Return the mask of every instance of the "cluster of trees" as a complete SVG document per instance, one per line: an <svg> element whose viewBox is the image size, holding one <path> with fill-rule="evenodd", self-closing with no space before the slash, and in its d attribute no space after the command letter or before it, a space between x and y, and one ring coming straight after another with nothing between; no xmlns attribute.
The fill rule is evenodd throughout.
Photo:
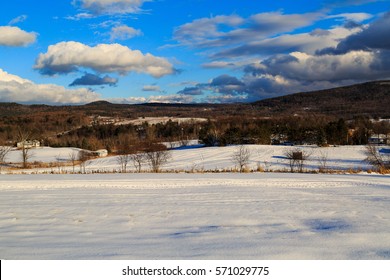
<svg viewBox="0 0 390 280"><path fill-rule="evenodd" d="M227 119L216 121L210 121L203 125L199 133L199 139L207 145L211 146L218 145L222 146L230 144L281 144L287 142L297 144L316 144L320 146L331 145L365 145L369 143L369 138L374 135L390 133L390 123L386 121L373 121L365 117L358 117L348 121L343 119L333 120L312 116L310 117L298 117L258 120Z"/></svg>
<svg viewBox="0 0 390 280"><path fill-rule="evenodd" d="M182 123L170 121L164 123L160 123L151 125L146 122L140 125L133 125L133 124L119 125L110 124L104 125L87 125L60 135L54 138L47 138L44 144L54 147L76 147L89 150L107 149L111 153L123 153L124 151L142 149L149 143L160 143L162 142L171 143L179 141L185 144L190 139L197 139L200 128L202 124L198 122L193 121Z"/></svg>
<svg viewBox="0 0 390 280"><path fill-rule="evenodd" d="M149 142L145 142L142 146L138 146L137 149L131 149L121 150L120 154L117 158L118 163L121 168L121 172L127 172L127 166L131 163L133 164L137 172L142 172L142 169L145 164L149 165L151 171L155 173L159 173L162 166L168 162L171 157L170 149L169 151L166 146L158 143Z"/></svg>

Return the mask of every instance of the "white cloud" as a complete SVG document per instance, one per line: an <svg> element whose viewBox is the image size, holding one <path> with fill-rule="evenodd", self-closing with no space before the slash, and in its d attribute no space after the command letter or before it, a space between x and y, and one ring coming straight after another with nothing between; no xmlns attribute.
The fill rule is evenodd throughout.
<svg viewBox="0 0 390 280"><path fill-rule="evenodd" d="M117 97L119 98L111 98L105 99L109 102L116 104L136 104L147 103L147 98L143 97L131 97L123 98Z"/></svg>
<svg viewBox="0 0 390 280"><path fill-rule="evenodd" d="M269 73L283 73L283 76L291 79L311 81L334 81L350 79L368 79L377 75L371 66L374 62L375 58L374 54L370 52L360 51L354 51L341 55L331 55L315 56L300 52L291 53L290 56L296 59L286 63L271 62L268 66Z"/></svg>
<svg viewBox="0 0 390 280"><path fill-rule="evenodd" d="M0 26L0 46L12 46L10 47L26 46L35 42L38 35L34 32L27 32L17 27L9 26Z"/></svg>
<svg viewBox="0 0 390 280"><path fill-rule="evenodd" d="M148 2L152 0L73 0L73 4L82 8L90 12L95 15L114 14L124 14L137 13L141 11L141 6L146 2Z"/></svg>
<svg viewBox="0 0 390 280"><path fill-rule="evenodd" d="M0 102L7 102L31 103L60 104L81 104L91 102L100 99L100 95L87 89L83 88L75 90L69 90L64 87L52 84L36 84L29 80L20 77L16 75L12 75L1 69L0 70Z"/></svg>
<svg viewBox="0 0 390 280"><path fill-rule="evenodd" d="M123 104L132 104L151 103L185 103L185 104L189 103L193 103L194 99L190 96L184 96L176 94L171 94L173 95L159 95L147 97L135 97L121 98L117 98L107 99L109 102Z"/></svg>
<svg viewBox="0 0 390 280"><path fill-rule="evenodd" d="M288 53L294 51L299 51L314 54L315 52L324 48L334 48L339 44L341 40L349 36L360 32L361 28L356 28L350 29L342 27L337 27L328 30L316 29L309 33L285 34L278 36L259 40L249 41L239 46L223 50L213 55L214 58L232 58L269 55L277 53Z"/></svg>
<svg viewBox="0 0 390 280"><path fill-rule="evenodd" d="M371 68L376 61L375 53L363 51L353 51L342 55L324 55L318 56L300 52L293 52L288 55L277 55L269 58L256 65L253 65L247 68L247 73L253 76L270 75L274 76L279 75L287 79L310 82L315 81L337 81L353 79L357 79L366 80L372 78L378 77L378 72Z"/></svg>
<svg viewBox="0 0 390 280"><path fill-rule="evenodd" d="M161 92L161 88L159 86L155 85L145 85L144 87L143 85L142 91L148 91L157 92Z"/></svg>
<svg viewBox="0 0 390 280"><path fill-rule="evenodd" d="M27 19L27 15L23 15L19 16L11 20L8 24L9 25L13 25L18 23L23 22Z"/></svg>
<svg viewBox="0 0 390 280"><path fill-rule="evenodd" d="M243 23L244 19L236 15L226 16L220 15L215 17L207 18L203 18L192 21L194 22L187 23L177 28L174 33L174 39L185 45L202 44L223 36L225 33L219 30L220 27L225 26L232 27L237 26Z"/></svg>
<svg viewBox="0 0 390 280"><path fill-rule="evenodd" d="M293 14L284 14L280 12L270 12L266 13L260 13L252 16L250 19L253 24L252 29L259 32L263 32L264 31L268 34L274 34L291 31L301 27L308 26L323 16L323 14L319 13Z"/></svg>
<svg viewBox="0 0 390 280"><path fill-rule="evenodd" d="M43 74L49 75L64 74L76 71L81 67L88 68L101 73L110 72L115 72L124 75L130 72L145 73L158 78L169 74L173 74L174 70L172 65L167 59L154 56L148 53L144 54L138 50L132 50L125 46L118 44L102 44L92 47L76 42L71 41L69 42L61 42L55 45L49 45L47 53L38 55L34 68L39 70Z"/></svg>
<svg viewBox="0 0 390 280"><path fill-rule="evenodd" d="M110 40L113 41L118 39L121 40L125 40L130 39L137 36L141 36L142 35L142 31L138 29L133 29L135 28L124 25L120 25L112 28L110 34Z"/></svg>
<svg viewBox="0 0 390 280"><path fill-rule="evenodd" d="M331 15L326 18L331 19L342 19L349 20L357 22L362 22L373 17L373 15L366 13L341 13L343 14Z"/></svg>
<svg viewBox="0 0 390 280"><path fill-rule="evenodd" d="M253 15L248 18L242 18L236 15L226 16L217 16L210 18L204 18L198 19L178 27L174 33L174 39L183 45L187 45L193 47L206 48L232 46L264 39L265 38L292 31L302 27L308 26L312 24L323 16L323 14L317 13L295 14L284 14L280 12L270 12L268 13L261 13Z"/></svg>
<svg viewBox="0 0 390 280"><path fill-rule="evenodd" d="M74 16L69 16L65 17L66 19L71 20L77 21L85 19L89 19L95 17L91 14L87 13L80 13Z"/></svg>
<svg viewBox="0 0 390 280"><path fill-rule="evenodd" d="M189 103L193 103L194 100L192 96L184 95L173 94L171 95L165 95L151 96L147 99L147 103L185 103L185 104Z"/></svg>

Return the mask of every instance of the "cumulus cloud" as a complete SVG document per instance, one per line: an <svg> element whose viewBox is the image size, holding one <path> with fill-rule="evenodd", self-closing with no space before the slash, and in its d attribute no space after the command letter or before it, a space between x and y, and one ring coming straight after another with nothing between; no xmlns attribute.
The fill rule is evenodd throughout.
<svg viewBox="0 0 390 280"><path fill-rule="evenodd" d="M185 96L203 96L207 92L215 93L220 94L217 96L236 96L235 100L242 100L241 95L246 95L245 89L245 85L242 81L237 78L233 76L227 75L221 75L211 80L209 83L199 83L194 86L190 87L186 87L182 90L176 93ZM206 98L208 102L211 101ZM229 100L233 100L231 97Z"/></svg>
<svg viewBox="0 0 390 280"><path fill-rule="evenodd" d="M371 80L386 79L390 78L390 41L385 39L390 33L390 13L384 14L379 19L366 23L374 17L367 13L347 13L332 15L316 13L301 15L289 15L279 12L258 14L247 18L238 20L233 24L227 24L229 18L214 18L196 20L180 27L175 32L174 37L180 44L198 48L203 48L211 61L202 65L206 68L225 68L244 69L243 77L235 77L227 75L218 76L207 83L197 85L181 90L179 94L193 96L205 96L206 100L220 102L252 101L291 93L316 90L346 85ZM303 27L309 27L322 20L334 20L335 24L332 28L326 29L314 28L303 33L292 32ZM362 4L369 1L347 1L353 4Z"/></svg>
<svg viewBox="0 0 390 280"><path fill-rule="evenodd" d="M103 77L101 77L97 75L89 73L86 73L85 75L80 78L77 79L68 86L104 86L102 85L116 86L118 82L118 79L110 77L107 75Z"/></svg>
<svg viewBox="0 0 390 280"><path fill-rule="evenodd" d="M102 15L109 14L107 15L120 14L124 14L139 13L143 4L152 0L73 0L73 5L81 8L95 15Z"/></svg>
<svg viewBox="0 0 390 280"><path fill-rule="evenodd" d="M102 44L92 47L76 42L71 41L69 42L61 42L55 45L49 46L46 53L41 53L37 59L34 68L46 75L65 74L72 72L77 71L81 68L88 68L100 73L115 72L124 75L130 72L145 73L157 78L166 75L172 74L175 72L171 63L164 58L154 56L148 53L144 54L137 50L132 50L125 46L118 44Z"/></svg>
<svg viewBox="0 0 390 280"><path fill-rule="evenodd" d="M245 92L245 84L237 78L229 75L220 75L212 80L209 85L212 90L217 93L222 93L226 95L239 95Z"/></svg>
<svg viewBox="0 0 390 280"><path fill-rule="evenodd" d="M285 55L278 55L272 56L258 63L249 65L245 69L245 74L241 79L227 78L215 78L208 88L212 88L214 93L220 93L221 95L238 96L250 101L292 93L305 91L309 91L346 85L364 81L380 79L385 79L390 77L390 53L385 55L364 51L352 51L348 53L340 55L329 54L320 56L307 54L308 53L295 52ZM234 87L230 87L233 83Z"/></svg>
<svg viewBox="0 0 390 280"><path fill-rule="evenodd" d="M0 46L8 46L13 47L26 46L31 44L35 42L37 37L37 33L33 32L27 32L17 27L9 26L0 26Z"/></svg>
<svg viewBox="0 0 390 280"><path fill-rule="evenodd" d="M0 102L7 102L32 103L59 104L81 104L95 101L100 99L100 95L88 89L83 88L75 90L70 90L58 85L50 84L36 84L29 80L20 77L16 75L12 75L1 69L0 70Z"/></svg>
<svg viewBox="0 0 390 280"><path fill-rule="evenodd" d="M318 52L318 54L341 54L346 53L353 50L370 50L379 49L390 50L390 41L385 39L390 35L390 12L384 15L380 18L370 24L360 32L349 36L339 42L338 47L330 48L326 48Z"/></svg>
<svg viewBox="0 0 390 280"><path fill-rule="evenodd" d="M347 85L359 82L378 79L385 79L390 77L390 50L387 54L364 51L352 51L345 54L337 55L329 54L319 56L315 54L309 54L301 52L293 52L289 54L281 54L272 56L259 62L250 64L245 67L243 77L239 78L228 75L221 75L213 79L209 83L203 84L198 84L192 88L187 88L177 93L184 94L193 92L206 95L206 100L210 102L228 102L251 101L283 95L291 93L302 92Z"/></svg>
<svg viewBox="0 0 390 280"><path fill-rule="evenodd" d="M373 71L372 66L376 61L377 57L371 52L359 51L354 51L343 55L327 55L319 56L298 52L294 52L288 55L277 55L269 58L261 62L261 65L258 65L256 70L252 71L252 74L263 74L280 75L287 78L304 81L334 81L350 79L367 79L377 77L380 73Z"/></svg>
<svg viewBox="0 0 390 280"><path fill-rule="evenodd" d="M137 36L141 36L142 35L142 31L138 29L135 29L131 27L124 25L120 25L112 28L110 34L110 39L111 41L120 40L127 40Z"/></svg>

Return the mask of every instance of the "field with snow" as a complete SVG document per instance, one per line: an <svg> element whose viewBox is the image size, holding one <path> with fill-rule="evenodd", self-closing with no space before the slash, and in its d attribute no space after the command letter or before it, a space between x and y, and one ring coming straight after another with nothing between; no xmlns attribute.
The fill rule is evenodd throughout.
<svg viewBox="0 0 390 280"><path fill-rule="evenodd" d="M0 259L385 259L390 260L390 177L365 173L349 175L272 173L199 173L193 174L181 173L173 174L128 173L124 174L1 174L0 179ZM184 149L173 150L171 162L164 169L187 170L192 168L215 169L235 167L229 158L236 147ZM339 169L368 168L364 161L364 147L338 147L328 149L329 166ZM282 153L286 147L270 146L251 146L253 153L251 164L254 168L260 163L279 170L287 167ZM70 149L58 149L42 148L33 151L37 160L50 162L52 158L66 157ZM95 159L88 164L88 171L119 168L115 157ZM310 148L314 150L306 168L318 169L315 157L319 148ZM12 151L7 161L17 160L17 151ZM45 170L29 170L29 172L42 172Z"/></svg>
<svg viewBox="0 0 390 280"><path fill-rule="evenodd" d="M327 159L327 168L334 170L359 170L364 171L373 168L365 162L366 154L366 146L360 146L319 147L309 146L293 147L266 145L249 145L245 146L250 150L251 155L248 166L252 170L257 170L259 166L262 170L285 171L289 171L289 162L285 157L286 150L299 148L311 155L305 163L304 169L307 171L314 170L318 170L320 164L319 161L325 155ZM162 167L162 171L225 171L234 169L237 165L231 160L232 156L236 151L238 146L218 147L202 147L195 145L171 150L171 158L168 163ZM77 153L80 149L72 148L58 148L40 147L42 148L31 149L31 157L28 162L35 162L52 163L52 168L47 168L24 170L16 169L8 170L3 168L3 173L43 173L58 172L57 164L60 165L69 161L69 155L72 153ZM120 165L116 156L109 156L111 157L100 158L88 161L85 168L87 172L120 172ZM14 149L8 155L4 161L15 164L21 161L21 151ZM131 163L128 166L128 172L134 172L135 168ZM61 171L72 171L72 167L60 167ZM150 170L148 165L144 164L141 170L146 171ZM390 152L387 148L382 148L383 151ZM74 171L79 172L78 167Z"/></svg>

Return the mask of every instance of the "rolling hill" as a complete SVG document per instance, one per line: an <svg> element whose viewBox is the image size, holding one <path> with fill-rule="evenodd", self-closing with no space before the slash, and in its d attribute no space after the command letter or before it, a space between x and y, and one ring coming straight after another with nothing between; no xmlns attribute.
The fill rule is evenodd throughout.
<svg viewBox="0 0 390 280"><path fill-rule="evenodd" d="M252 103L258 111L267 112L271 115L277 113L292 114L301 114L304 112L310 112L320 114L338 116L348 118L358 115L365 115L385 117L390 116L390 81L377 81L324 90L293 94L270 99L263 100Z"/></svg>
<svg viewBox="0 0 390 280"><path fill-rule="evenodd" d="M300 115L315 114L329 116L337 118L342 117L347 119L358 115L363 115L373 117L390 117L390 81L375 81L361 84L310 92L302 92L258 101L251 103L219 104L174 104L152 103L129 105L131 104L115 104L105 101L98 101L84 105L74 106L23 105L15 103L0 103L0 117L19 116L24 117L36 114L62 112L69 115L76 114L111 116L130 118L167 116L178 117L208 117L213 118L223 116L271 117L275 116L296 114Z"/></svg>

